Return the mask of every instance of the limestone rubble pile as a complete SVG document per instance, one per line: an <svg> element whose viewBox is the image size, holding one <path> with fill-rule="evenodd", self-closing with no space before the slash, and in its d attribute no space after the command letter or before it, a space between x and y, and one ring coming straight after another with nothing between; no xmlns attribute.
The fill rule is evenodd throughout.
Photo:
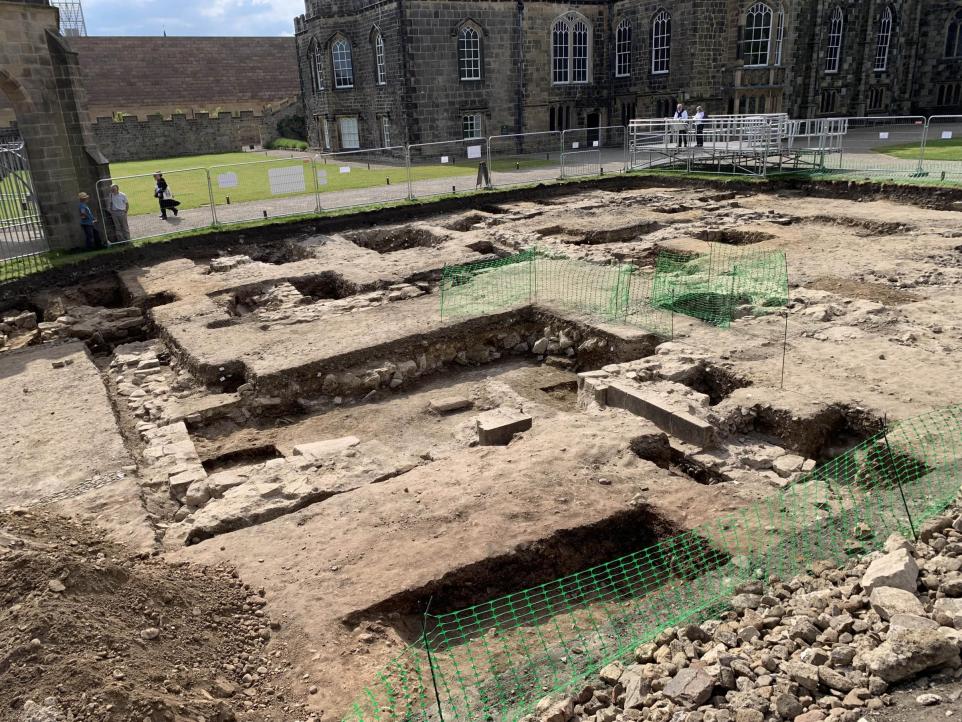
<svg viewBox="0 0 962 722"><path fill-rule="evenodd" d="M771 579L741 584L731 604L732 610L719 619L665 630L653 642L639 645L631 659L611 663L566 698L545 697L525 722L623 722L639 720L658 722L757 722L779 720L856 722L867 714L893 704L892 687L921 675L948 681L962 678L962 517L955 508L952 513L935 518L921 529L917 544L893 533L882 550L843 567L829 561L813 561L807 573L788 580ZM939 704L939 696L928 694L916 698L919 705Z"/></svg>

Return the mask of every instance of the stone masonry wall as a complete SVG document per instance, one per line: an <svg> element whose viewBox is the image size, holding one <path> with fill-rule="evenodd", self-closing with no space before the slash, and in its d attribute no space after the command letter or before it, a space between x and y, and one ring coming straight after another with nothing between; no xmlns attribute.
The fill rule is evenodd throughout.
<svg viewBox="0 0 962 722"><path fill-rule="evenodd" d="M201 112L192 118L176 114L167 119L155 114L142 121L134 117L127 117L120 123L108 117L100 117L92 127L98 146L110 162L116 162L239 151L242 147L252 145L266 145L278 137L277 124L280 120L304 112L300 104L294 103L271 114L256 115L251 111L242 111L236 116L230 113L219 113L215 118Z"/></svg>

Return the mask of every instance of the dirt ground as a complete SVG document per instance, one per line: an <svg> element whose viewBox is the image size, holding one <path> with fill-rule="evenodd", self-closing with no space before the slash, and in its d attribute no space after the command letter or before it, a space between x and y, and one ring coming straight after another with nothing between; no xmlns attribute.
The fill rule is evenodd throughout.
<svg viewBox="0 0 962 722"><path fill-rule="evenodd" d="M102 642L84 647L78 631L49 641L76 666L87 648L120 648L87 668L107 681L90 719L123 719L156 703L192 715L236 714L240 719L336 719L383 665L410 641L429 598L435 611L451 611L599 563L767 496L797 478L739 458L790 455L814 465L843 450L882 424L962 401L962 214L882 200L808 198L793 192L746 194L702 188L583 192L563 198L506 203L390 227L298 238L205 258L175 259L125 270L110 279L127 305L142 310L149 338L126 346L102 329L95 342L72 338L70 291L47 290L20 306L39 310L49 341L0 353L0 403L9 413L8 453L0 461L0 508L29 507L0 518L0 564L27 564L28 582L6 588L2 614L28 616L29 628L5 625L28 661L0 667L5 711L55 695L65 709L82 709L81 689L99 684L86 675L69 676L67 661L35 670L42 656L30 640L86 606L117 603L101 626L83 621ZM660 251L705 252L708 243L786 251L790 285L787 313L740 319L724 330L675 313L671 344L642 328L612 325L558 307L517 304L487 315L441 318L437 283L445 265L496 259L532 245L597 264L630 263L649 270ZM681 393L686 410L714 425L717 447L706 450L679 436L669 440L682 464L658 463L638 453L632 442L667 430L627 409L586 405L576 373L647 359L656 364L656 381ZM498 410L530 416L531 425L505 446L479 444L478 416ZM89 548L125 559L109 579L74 588L70 579L97 575ZM730 430L726 422L763 407L785 422ZM158 621L155 598L168 585L178 590L175 612ZM215 669L237 687L229 697L213 692ZM156 664L179 669L187 678L133 671ZM163 646L139 638L141 627L153 621ZM915 698L874 719L904 719ZM65 579L66 594L43 589L51 576ZM194 606L223 625L196 624ZM715 465L709 475L693 473L692 460ZM253 620L275 620L265 640ZM955 701L920 713L945 716ZM199 650L196 667L177 647ZM138 601L124 602L123 588L137 588ZM61 297L66 307L43 315ZM122 661L125 677L109 680ZM264 603L248 599L262 588Z"/></svg>

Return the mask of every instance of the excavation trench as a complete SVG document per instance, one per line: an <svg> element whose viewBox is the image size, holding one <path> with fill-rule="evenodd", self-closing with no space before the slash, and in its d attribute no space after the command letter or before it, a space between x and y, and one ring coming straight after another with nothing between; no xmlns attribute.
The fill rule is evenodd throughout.
<svg viewBox="0 0 962 722"><path fill-rule="evenodd" d="M385 254L417 248L429 248L438 246L445 241L448 237L436 233L429 228L417 226L403 226L397 227L382 228L344 233L345 237L357 246L373 250L380 254Z"/></svg>
<svg viewBox="0 0 962 722"><path fill-rule="evenodd" d="M613 513L605 519L588 524L561 529L539 540L517 546L508 552L488 557L449 572L421 586L403 591L364 609L349 614L341 621L351 629L364 620L388 620L406 640L413 641L421 635L425 613L430 602L430 614L435 617L481 605L479 612L464 620L471 634L479 634L492 627L531 626L542 624L561 612L570 613L574 608L641 595L674 579L691 578L692 570L672 565L672 560L655 545L680 533L681 529L646 505L637 505ZM724 565L730 559L726 552L712 548L703 538L687 538L691 556L700 556L699 574ZM614 560L652 547L641 572L630 579ZM505 601L497 598L517 594L517 614L492 614L484 604L497 599L500 610L510 607ZM603 564L589 576L581 575L581 583L561 578ZM566 589L568 595L555 607L548 601Z"/></svg>

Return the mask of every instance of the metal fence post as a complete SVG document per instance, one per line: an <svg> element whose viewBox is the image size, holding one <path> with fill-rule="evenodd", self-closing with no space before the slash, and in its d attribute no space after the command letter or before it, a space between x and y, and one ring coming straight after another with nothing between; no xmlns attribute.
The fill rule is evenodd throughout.
<svg viewBox="0 0 962 722"><path fill-rule="evenodd" d="M218 222L216 212L216 206L212 187L212 183L209 169L205 168L204 170L207 182L208 191L211 211L211 227L217 226Z"/></svg>
<svg viewBox="0 0 962 722"><path fill-rule="evenodd" d="M412 168L410 147L410 144L405 144L405 159L408 193L408 200L413 201L415 197L413 191Z"/></svg>
<svg viewBox="0 0 962 722"><path fill-rule="evenodd" d="M622 172L627 173L629 169L629 148L628 127L623 125L624 136L623 147L623 167Z"/></svg>
<svg viewBox="0 0 962 722"><path fill-rule="evenodd" d="M931 116L926 118L923 133L920 151L918 174L921 178L925 171L924 161L931 121Z"/></svg>
<svg viewBox="0 0 962 722"><path fill-rule="evenodd" d="M491 151L491 140L493 136L488 136L486 142L486 157L488 172L488 181L487 190L494 188L493 169Z"/></svg>
<svg viewBox="0 0 962 722"><path fill-rule="evenodd" d="M315 205L315 213L321 213L320 187L318 180L317 169L316 165L317 155L315 154L310 161L316 204Z"/></svg>
<svg viewBox="0 0 962 722"><path fill-rule="evenodd" d="M565 171L565 136L566 130L561 130L560 137L560 153L559 157L560 173L560 179L564 180L566 176Z"/></svg>

